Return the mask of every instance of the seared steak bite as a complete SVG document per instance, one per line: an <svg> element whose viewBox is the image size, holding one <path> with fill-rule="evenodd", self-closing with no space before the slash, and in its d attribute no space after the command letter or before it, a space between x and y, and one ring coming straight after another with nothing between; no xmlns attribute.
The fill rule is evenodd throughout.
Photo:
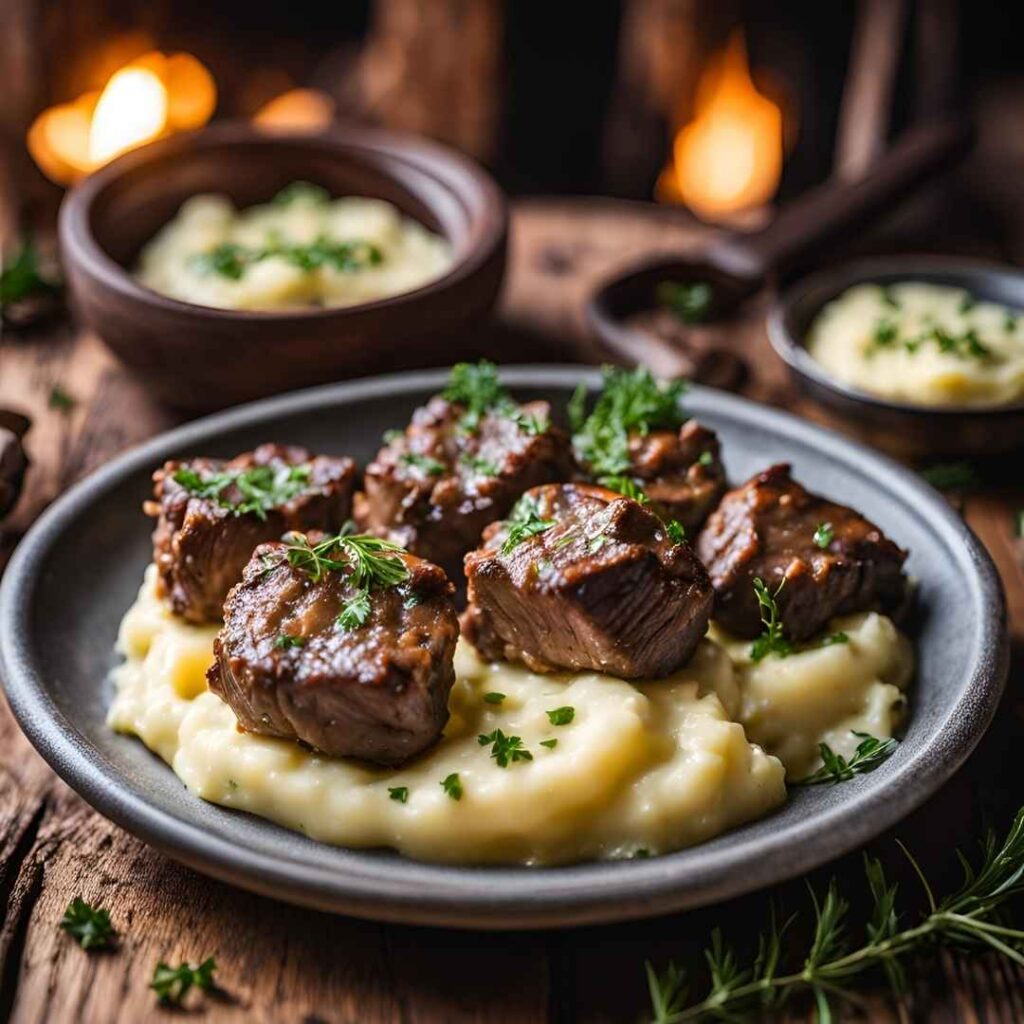
<svg viewBox="0 0 1024 1024"><path fill-rule="evenodd" d="M572 460L567 437L550 423L550 406L541 401L518 405L499 388L493 368L484 363L478 367L457 367L450 388L417 411L404 433L394 433L365 471L365 492L357 497L356 516L361 529L393 540L422 557L439 564L454 579L461 579L463 556L479 542L483 527L507 514L521 493L534 485L570 477ZM469 386L455 386L469 374Z"/></svg>
<svg viewBox="0 0 1024 1024"><path fill-rule="evenodd" d="M588 415L585 392L580 388L570 404L570 417L574 425L573 449L580 468L586 477L629 496L645 495L664 519L676 519L689 533L698 530L726 488L716 434L688 418L680 403L686 386L683 381L659 382L644 367L629 371L608 367L604 368L602 389Z"/></svg>
<svg viewBox="0 0 1024 1024"><path fill-rule="evenodd" d="M683 526L689 535L695 535L717 504L726 488L725 476L720 457L720 448L716 433L689 419L678 431L654 430L645 435L634 433L629 438L630 465L628 474L635 479L652 503Z"/></svg>
<svg viewBox="0 0 1024 1024"><path fill-rule="evenodd" d="M223 603L229 589L238 581L254 549L263 542L279 539L286 530L335 529L349 516L356 467L351 459L311 455L305 448L266 444L228 461L205 458L168 462L154 474L154 500L145 503L144 510L158 521L153 535L154 561L158 571L158 588L175 612L193 623L221 619Z"/></svg>
<svg viewBox="0 0 1024 1024"><path fill-rule="evenodd" d="M673 672L689 659L706 630L714 597L707 574L687 544L673 542L663 521L638 502L595 485L566 483L537 487L523 496L508 521L492 524L485 533L485 545L466 556L469 606L463 618L463 631L486 659L524 661L533 671L594 670L625 678L656 678Z"/></svg>
<svg viewBox="0 0 1024 1024"><path fill-rule="evenodd" d="M697 539L697 552L711 575L716 594L714 619L736 636L755 638L763 629L753 580L760 578L775 596L787 638L800 641L814 634L836 615L875 609L895 614L905 602L907 590L902 568L906 553L884 536L880 529L852 509L808 492L791 478L789 464L777 464L754 476L750 481L726 494Z"/></svg>
<svg viewBox="0 0 1024 1024"><path fill-rule="evenodd" d="M304 743L328 755L357 757L387 765L399 764L435 743L448 719L447 698L455 677L453 659L459 628L452 598L453 586L438 567L372 538L341 534L337 537L287 535L285 541L265 544L258 548L225 603L224 625L214 645L215 662L208 672L209 687L231 706L243 730Z"/></svg>

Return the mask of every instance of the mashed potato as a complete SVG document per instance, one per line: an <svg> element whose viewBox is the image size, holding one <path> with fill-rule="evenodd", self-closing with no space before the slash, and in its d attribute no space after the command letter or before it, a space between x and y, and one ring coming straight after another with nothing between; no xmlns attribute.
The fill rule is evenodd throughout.
<svg viewBox="0 0 1024 1024"><path fill-rule="evenodd" d="M889 736L899 689L910 673L907 644L888 620L874 614L840 621L850 642L750 665L747 644L723 638L724 645L705 639L690 664L668 679L636 684L594 673L534 674L520 666L482 663L468 644L460 642L448 724L439 745L401 768L387 769L321 756L294 743L240 732L231 708L207 690L204 677L217 627L189 625L170 614L155 595L152 567L136 602L123 619L118 644L126 660L113 674L117 693L108 717L112 728L135 735L169 764L190 790L203 799L262 816L322 841L353 847L387 846L432 862L545 864L661 853L700 842L767 813L785 800L785 767L762 743L786 760L792 777L816 766L816 742L822 737L846 753L851 727ZM520 739L532 758L500 766L477 737L497 730ZM571 721L555 725L547 712L572 708ZM498 704L484 699L494 692L505 696Z"/></svg>
<svg viewBox="0 0 1024 1024"><path fill-rule="evenodd" d="M976 302L964 290L908 281L885 289L871 283L852 287L826 306L811 328L807 344L808 352L830 375L840 381L880 397L929 406L994 406L1016 402L1024 398L1024 322L1015 311L991 302Z"/></svg>
<svg viewBox="0 0 1024 1024"><path fill-rule="evenodd" d="M341 307L374 300L414 289L443 274L452 261L448 243L382 200L352 197L330 200L323 191L300 183L285 190L274 202L238 211L225 196L201 195L191 198L142 250L136 276L139 281L157 292L192 303L223 308L271 310L313 306Z"/></svg>

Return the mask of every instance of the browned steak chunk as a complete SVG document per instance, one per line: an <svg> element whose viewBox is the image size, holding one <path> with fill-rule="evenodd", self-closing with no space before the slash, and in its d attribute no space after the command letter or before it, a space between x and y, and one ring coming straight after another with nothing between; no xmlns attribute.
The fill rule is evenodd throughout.
<svg viewBox="0 0 1024 1024"><path fill-rule="evenodd" d="M673 542L661 520L641 504L604 488L587 484L554 484L533 489L522 498L508 521L488 527L483 546L466 557L469 605L462 622L465 633L486 658L522 661L535 671L591 669L625 678L656 678L670 673L687 662L706 630L714 597L707 574L687 544Z"/></svg>
<svg viewBox="0 0 1024 1024"><path fill-rule="evenodd" d="M629 441L630 473L646 494L665 514L678 521L690 535L695 535L717 504L725 490L725 476L720 457L720 447L716 433L689 419L678 431L654 430L645 435L632 434Z"/></svg>
<svg viewBox="0 0 1024 1024"><path fill-rule="evenodd" d="M304 448L267 444L228 461L205 458L169 462L154 474L154 500L145 503L145 511L158 519L153 536L154 559L159 575L159 589L174 611L192 623L221 619L223 602L231 586L238 581L254 549L263 542L279 539L287 530L336 529L349 516L356 467L350 458L314 457Z"/></svg>
<svg viewBox="0 0 1024 1024"><path fill-rule="evenodd" d="M452 598L453 587L439 568L403 552L392 557L406 574L397 584L362 588L354 581L348 551L315 534L259 546L225 604L225 623L214 645L216 659L208 674L209 687L231 706L243 730L299 741L331 756L351 756L389 765L404 761L436 742L448 718L447 698L454 679L453 659L459 628ZM305 555L316 544L326 565Z"/></svg>
<svg viewBox="0 0 1024 1024"><path fill-rule="evenodd" d="M740 637L755 637L763 630L753 580L760 577L772 592L778 591L777 601L786 636L793 640L805 639L818 631L835 615L874 609L895 613L906 601L906 580L901 568L907 554L885 536L880 529L854 510L810 493L791 478L789 464L776 464L725 495L697 540L697 551L711 575L716 595L714 618L726 629Z"/></svg>
<svg viewBox="0 0 1024 1024"><path fill-rule="evenodd" d="M405 432L392 437L365 471L365 493L357 497L356 516L361 528L396 541L409 550L441 566L455 580L461 579L463 555L478 544L485 525L506 515L521 494L532 486L570 477L572 462L567 436L550 425L550 408L547 402L502 405L471 419L467 428L467 407L437 396L416 412Z"/></svg>

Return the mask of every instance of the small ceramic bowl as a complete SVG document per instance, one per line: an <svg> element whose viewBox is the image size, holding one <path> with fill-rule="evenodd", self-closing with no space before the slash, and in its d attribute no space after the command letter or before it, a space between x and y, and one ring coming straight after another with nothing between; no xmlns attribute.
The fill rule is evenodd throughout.
<svg viewBox="0 0 1024 1024"><path fill-rule="evenodd" d="M377 371L452 362L450 339L491 310L502 280L506 259L507 213L505 198L491 177L472 161L443 146L418 137L356 127L315 134L265 134L247 124L229 123L153 143L124 155L86 179L65 197L60 216L60 240L65 269L80 316L161 400L184 410L207 410L282 391ZM239 208L265 201L295 179L323 185L332 194L384 198L449 241L455 258L447 273L417 289L352 307L264 311L226 310L187 303L161 295L136 282L130 271L143 245L172 218L185 200L205 191L226 194Z"/></svg>
<svg viewBox="0 0 1024 1024"><path fill-rule="evenodd" d="M805 343L810 327L824 306L850 287L865 282L886 285L909 281L964 288L979 299L997 302L1016 309L1024 309L1024 272L1008 266L960 257L917 255L870 259L842 264L800 280L785 291L768 317L769 340L805 393L843 418L856 432L878 447L906 457L989 455L1024 448L1024 402L988 408L961 406L939 408L892 401L868 394L835 379L806 351Z"/></svg>

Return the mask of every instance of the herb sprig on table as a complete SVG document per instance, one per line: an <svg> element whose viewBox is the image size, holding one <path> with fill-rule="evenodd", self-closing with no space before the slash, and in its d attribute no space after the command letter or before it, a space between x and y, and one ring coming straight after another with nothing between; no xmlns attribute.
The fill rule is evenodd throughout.
<svg viewBox="0 0 1024 1024"><path fill-rule="evenodd" d="M213 976L216 969L215 961L211 956L194 968L186 962L174 968L162 961L157 964L150 986L156 993L161 1005L180 1006L187 993L194 987L205 992L215 991L216 986Z"/></svg>
<svg viewBox="0 0 1024 1024"><path fill-rule="evenodd" d="M833 878L823 896L810 889L814 926L808 949L789 966L783 941L798 914L780 922L773 908L767 929L760 935L757 956L746 967L716 928L705 954L711 980L705 996L689 1003L686 972L671 962L660 974L650 963L646 964L653 1024L680 1024L691 1021L752 1019L771 1012L788 1000L805 993L813 999L819 1024L831 1024L835 1002L856 999L854 984L874 971L883 975L896 995L906 987L905 962L911 957L941 949L994 951L1024 967L1024 932L1005 923L1005 905L1024 891L1024 808L1020 809L1002 841L989 831L981 844L980 862L975 867L958 851L964 874L962 885L943 899L938 899L914 857L900 844L922 885L927 908L915 923L908 923L898 904L898 886L888 880L880 860L865 855L864 868L872 906L861 937L854 937L849 920L850 904Z"/></svg>
<svg viewBox="0 0 1024 1024"><path fill-rule="evenodd" d="M646 368L639 367L632 371L605 366L603 370L602 391L588 416L586 410L588 389L582 384L577 388L569 404L569 416L574 435L572 443L578 458L597 478L626 476L630 468L629 439L631 434L646 436L653 428L677 429L688 419L679 402L686 389L685 381L658 382Z"/></svg>
<svg viewBox="0 0 1024 1024"><path fill-rule="evenodd" d="M309 487L312 469L307 465L273 467L266 464L239 471L221 471L205 474L188 467L179 468L171 475L174 481L195 497L212 500L219 506L229 510L236 516L251 514L266 522L268 512L290 501ZM241 495L240 500L229 499L226 494L232 487Z"/></svg>
<svg viewBox="0 0 1024 1024"><path fill-rule="evenodd" d="M60 923L60 928L76 939L83 950L106 949L112 945L116 936L108 910L100 907L95 907L80 897L76 897L69 905Z"/></svg>

